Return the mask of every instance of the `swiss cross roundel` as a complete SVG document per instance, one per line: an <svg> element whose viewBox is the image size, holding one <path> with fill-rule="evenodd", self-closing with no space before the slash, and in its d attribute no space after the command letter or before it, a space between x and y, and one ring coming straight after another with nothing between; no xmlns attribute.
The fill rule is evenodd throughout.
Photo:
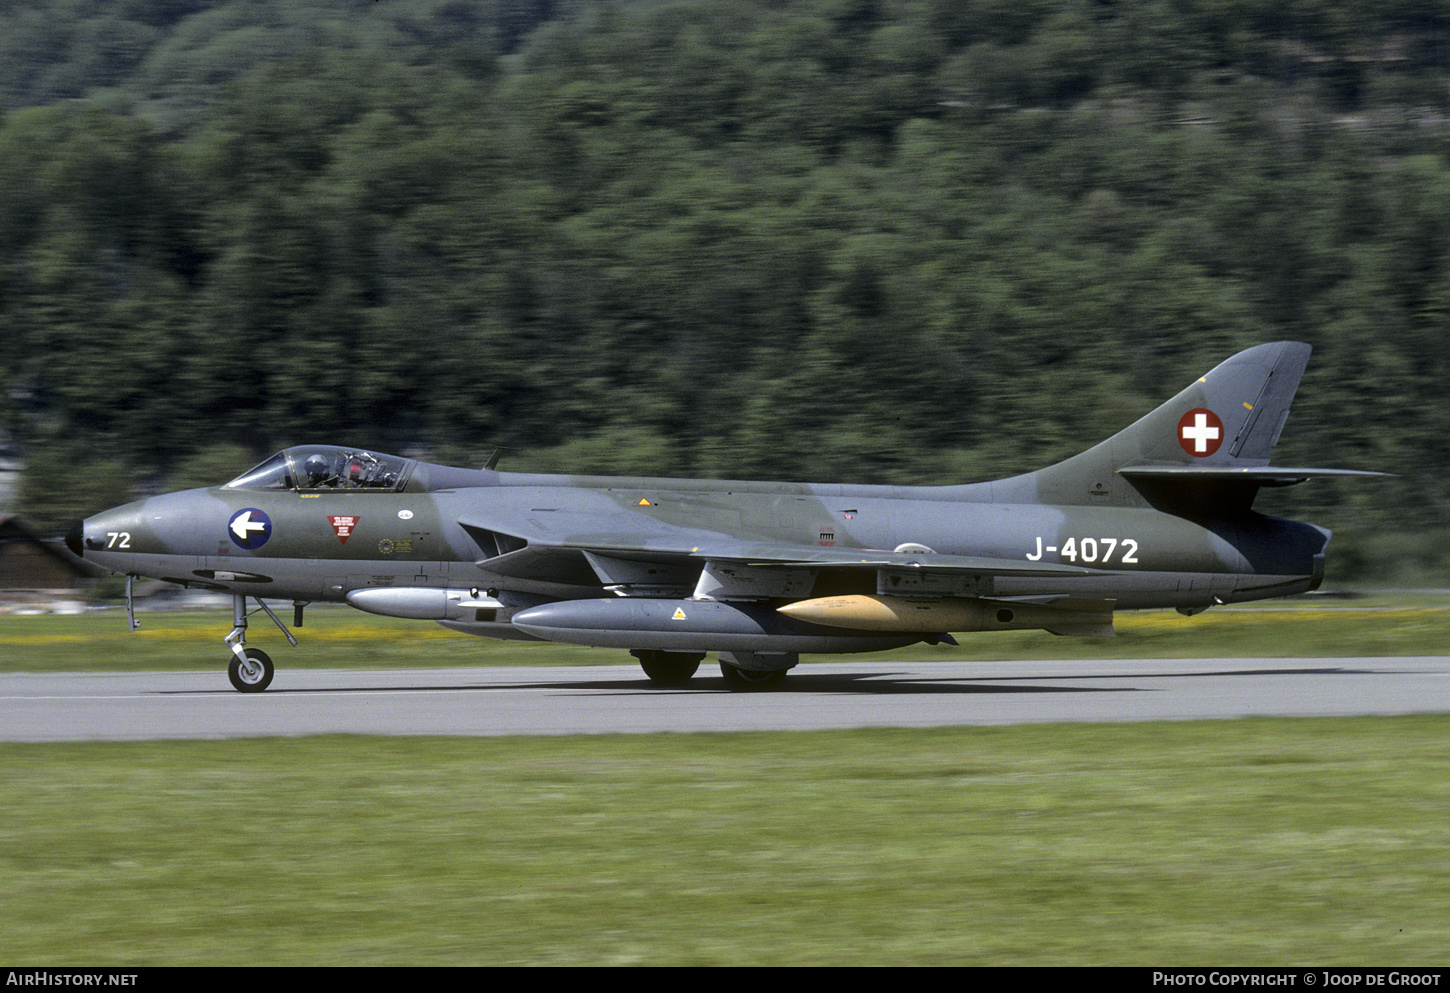
<svg viewBox="0 0 1450 993"><path fill-rule="evenodd" d="M1213 455L1223 443L1225 433L1222 421L1214 412L1205 408L1197 408L1185 413L1178 423L1177 432L1178 441L1185 451L1196 457L1207 457Z"/></svg>

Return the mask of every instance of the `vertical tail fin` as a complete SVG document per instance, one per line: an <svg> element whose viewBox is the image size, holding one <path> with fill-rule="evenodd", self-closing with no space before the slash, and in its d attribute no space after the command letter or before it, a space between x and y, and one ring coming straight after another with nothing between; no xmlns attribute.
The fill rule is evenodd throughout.
<svg viewBox="0 0 1450 993"><path fill-rule="evenodd" d="M1050 503L1127 506L1173 502L1178 493L1197 506L1208 496L1247 508L1264 477L1246 472L1237 483L1232 474L1266 466L1284 425L1312 349L1308 344L1285 341L1256 346L1232 356L1167 402L1112 437L1081 454L1035 473L1038 499ZM1196 481L1185 489L1183 480L1167 486L1143 480L1186 475ZM1212 478L1212 487L1201 486Z"/></svg>

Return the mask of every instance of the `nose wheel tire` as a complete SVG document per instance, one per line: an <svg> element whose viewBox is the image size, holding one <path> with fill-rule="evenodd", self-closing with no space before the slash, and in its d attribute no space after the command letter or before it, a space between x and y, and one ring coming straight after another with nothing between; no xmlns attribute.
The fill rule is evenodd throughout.
<svg viewBox="0 0 1450 993"><path fill-rule="evenodd" d="M234 655L228 666L228 676L234 688L240 692L249 693L261 692L269 686L274 676L274 664L266 653L256 649L244 649L245 662Z"/></svg>

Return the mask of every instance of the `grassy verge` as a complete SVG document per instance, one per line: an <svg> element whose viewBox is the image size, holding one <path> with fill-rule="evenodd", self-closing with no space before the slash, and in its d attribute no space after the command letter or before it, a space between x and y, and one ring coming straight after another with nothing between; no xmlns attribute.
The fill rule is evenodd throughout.
<svg viewBox="0 0 1450 993"><path fill-rule="evenodd" d="M1385 595L1348 600L1305 599L1238 608L1218 608L1188 619L1172 611L1124 612L1117 617L1118 637L1110 639L1058 638L1040 631L962 635L958 646L913 646L895 653L895 657L961 659L1232 657L1316 657L1444 654L1450 647L1450 595L1424 593ZM291 649L265 615L253 615L248 641L272 653L279 665L292 668L329 667L488 665L635 664L626 652L539 643L505 642L456 634L431 623L377 617L346 608L313 607L308 613L298 649ZM231 629L227 611L141 613L142 629L130 634L120 611L73 616L0 617L0 672L179 670L222 668L228 656L220 638Z"/></svg>
<svg viewBox="0 0 1450 993"><path fill-rule="evenodd" d="M1443 814L1450 783L1450 719L1439 717L1261 720L894 731L493 739L374 739L357 737L117 744L0 745L0 950L13 962L85 964L1240 964L1297 965L1442 964L1450 938L1450 826Z"/></svg>

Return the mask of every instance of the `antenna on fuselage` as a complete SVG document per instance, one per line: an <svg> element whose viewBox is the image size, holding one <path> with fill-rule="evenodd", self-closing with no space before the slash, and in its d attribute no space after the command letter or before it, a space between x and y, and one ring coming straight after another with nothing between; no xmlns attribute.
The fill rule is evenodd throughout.
<svg viewBox="0 0 1450 993"><path fill-rule="evenodd" d="M506 450L504 446L495 447L495 449L482 468L489 470L495 469L504 451Z"/></svg>

